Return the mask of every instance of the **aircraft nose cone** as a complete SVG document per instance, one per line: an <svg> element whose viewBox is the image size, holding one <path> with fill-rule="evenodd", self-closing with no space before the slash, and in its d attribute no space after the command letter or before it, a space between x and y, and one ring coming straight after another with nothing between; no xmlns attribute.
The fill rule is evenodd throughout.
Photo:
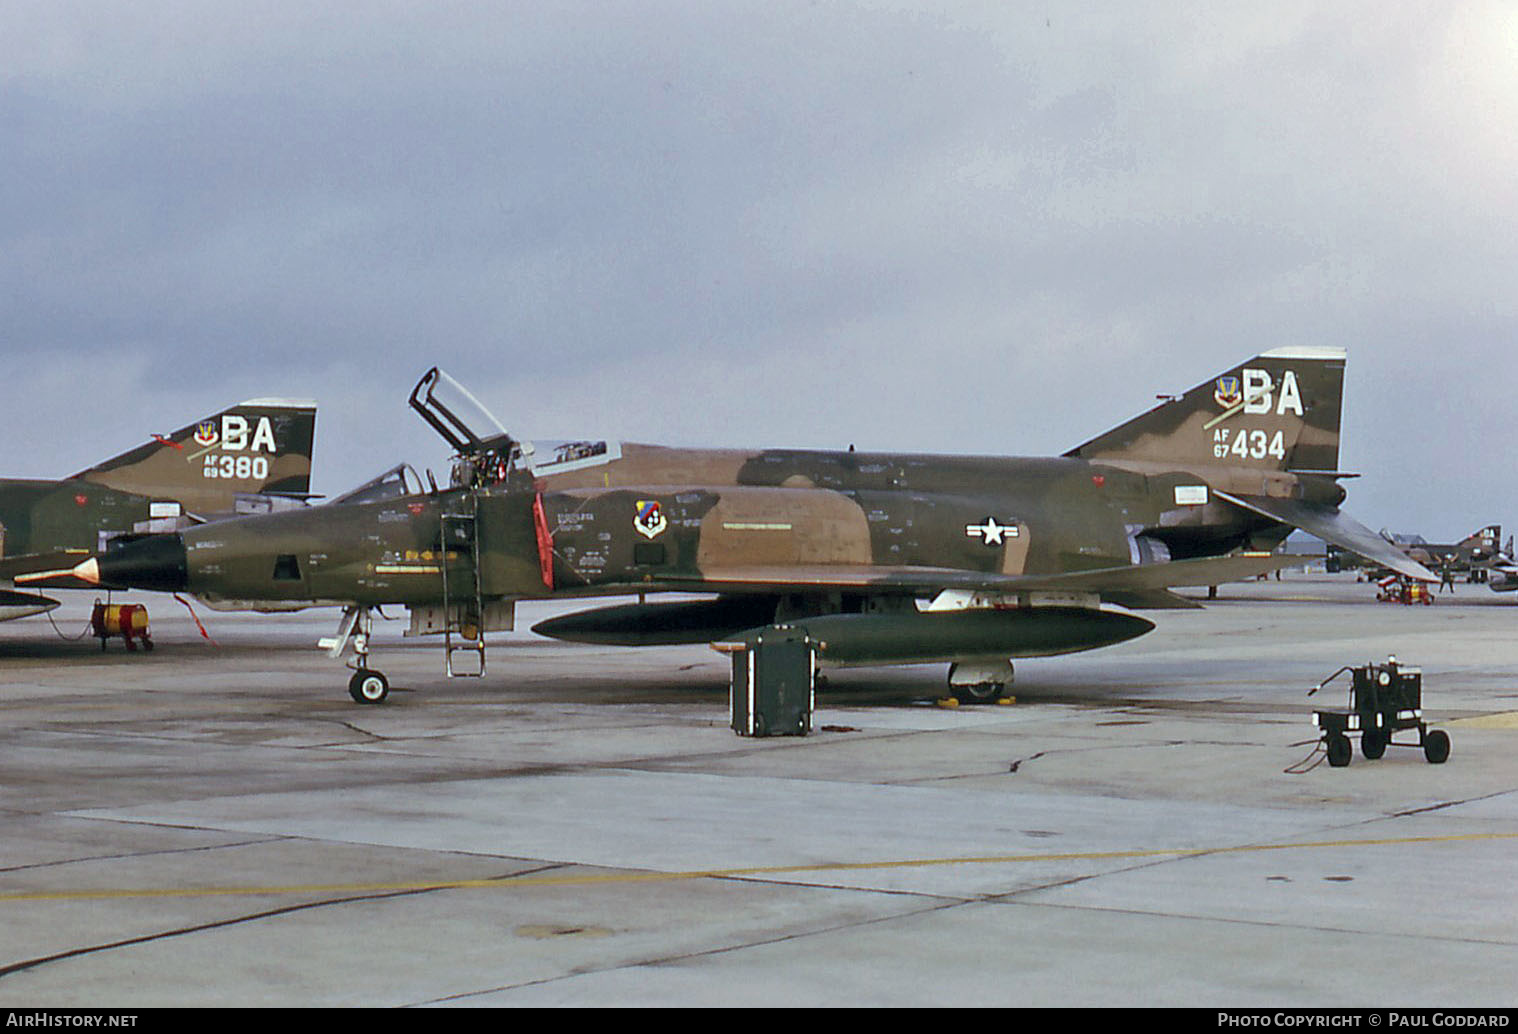
<svg viewBox="0 0 1518 1034"><path fill-rule="evenodd" d="M104 585L172 592L185 589L187 584L187 555L182 535L174 533L154 535L133 541L109 550L98 559L99 580Z"/></svg>

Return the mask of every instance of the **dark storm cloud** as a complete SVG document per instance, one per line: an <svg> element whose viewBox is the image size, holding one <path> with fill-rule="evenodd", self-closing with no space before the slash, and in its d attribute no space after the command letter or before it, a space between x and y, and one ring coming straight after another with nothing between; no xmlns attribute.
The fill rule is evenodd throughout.
<svg viewBox="0 0 1518 1034"><path fill-rule="evenodd" d="M599 354L613 337L650 347L751 336L754 309L805 320L841 299L817 281L848 287L848 270L792 269L783 259L795 215L794 200L823 180L867 186L942 130L970 79L915 85L913 64L925 61L908 20L802 15L791 23L713 12L591 7L540 25L524 9L481 10L482 24L430 24L403 15L388 31L430 33L431 47L401 40L395 49L343 38L340 26L304 26L326 38L229 50L225 64L199 60L154 82L91 90L70 78L20 82L11 92L16 181L25 186L6 222L27 247L11 251L6 279L17 287L14 346L42 351L125 339L172 351L191 363L306 357L314 344L338 354L441 337L465 351L530 340L518 358L528 363L548 352ZM861 55L814 44L852 31ZM741 42L724 50L710 45L723 36ZM891 117L857 99L874 96Z"/></svg>
<svg viewBox="0 0 1518 1034"><path fill-rule="evenodd" d="M621 4L113 5L63 4L11 12L0 40L0 144L7 156L0 202L2 348L32 374L5 394L16 421L48 419L49 400L89 371L117 382L110 423L134 435L253 394L317 395L323 404L316 477L327 491L434 442L402 408L405 391L427 365L441 361L522 433L571 434L584 425L623 436L734 444L832 445L858 437L879 448L1057 452L1256 351L1290 343L1350 348L1345 460L1377 475L1354 485L1354 501L1438 522L1437 505L1409 503L1394 487L1416 469L1451 497L1478 475L1460 456L1504 426L1499 393L1484 386L1467 406L1430 405L1431 390L1512 379L1515 184L1513 18L1501 5L1206 5ZM1433 412L1436 432L1408 438L1394 413ZM1472 493L1461 512L1509 503ZM41 458L11 441L11 467Z"/></svg>

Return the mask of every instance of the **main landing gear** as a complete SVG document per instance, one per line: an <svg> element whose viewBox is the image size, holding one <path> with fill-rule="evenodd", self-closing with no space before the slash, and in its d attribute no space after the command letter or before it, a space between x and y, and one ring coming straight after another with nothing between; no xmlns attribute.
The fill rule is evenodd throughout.
<svg viewBox="0 0 1518 1034"><path fill-rule="evenodd" d="M1011 703L1013 698L1008 692L1014 677L1013 663L1009 660L998 662L958 662L950 665L947 678L949 690L948 706L956 706L960 703L986 704L991 703Z"/></svg>
<svg viewBox="0 0 1518 1034"><path fill-rule="evenodd" d="M387 698L390 686L385 675L369 667L369 639L372 629L372 607L356 605L345 609L336 637L320 639L319 645L326 648L330 657L340 658L351 642L354 658L348 665L354 672L348 683L349 696L358 704L380 704Z"/></svg>

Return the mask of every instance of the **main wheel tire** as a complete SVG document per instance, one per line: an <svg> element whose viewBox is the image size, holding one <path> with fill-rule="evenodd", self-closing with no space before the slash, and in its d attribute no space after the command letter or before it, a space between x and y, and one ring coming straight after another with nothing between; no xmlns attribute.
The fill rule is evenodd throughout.
<svg viewBox="0 0 1518 1034"><path fill-rule="evenodd" d="M1451 745L1449 735L1441 730L1435 730L1425 735L1423 747L1426 759L1430 764L1441 764L1445 762L1450 754Z"/></svg>
<svg viewBox="0 0 1518 1034"><path fill-rule="evenodd" d="M380 704L387 698L389 690L388 681L384 675L376 671L365 669L358 669L350 680L348 688L351 698L359 704Z"/></svg>
<svg viewBox="0 0 1518 1034"><path fill-rule="evenodd" d="M994 703L1006 697L1015 675L1013 666L1010 661L1004 665L986 665L981 672L963 672L969 679L980 675L980 682L956 681L956 676L963 670L960 662L951 663L948 670L947 677L949 695L967 704L981 704Z"/></svg>
<svg viewBox="0 0 1518 1034"><path fill-rule="evenodd" d="M954 691L964 702L975 703L992 703L1000 699L1006 693L1006 683L998 682L984 682L954 687Z"/></svg>

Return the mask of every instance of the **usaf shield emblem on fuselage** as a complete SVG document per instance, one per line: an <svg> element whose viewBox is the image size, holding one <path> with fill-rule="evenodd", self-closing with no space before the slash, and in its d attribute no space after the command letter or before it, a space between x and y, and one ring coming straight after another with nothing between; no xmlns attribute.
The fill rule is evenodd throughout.
<svg viewBox="0 0 1518 1034"><path fill-rule="evenodd" d="M667 522L662 512L660 503L656 500L640 500L636 502L637 512L634 523L637 531L647 538L653 539L665 530L667 526Z"/></svg>

